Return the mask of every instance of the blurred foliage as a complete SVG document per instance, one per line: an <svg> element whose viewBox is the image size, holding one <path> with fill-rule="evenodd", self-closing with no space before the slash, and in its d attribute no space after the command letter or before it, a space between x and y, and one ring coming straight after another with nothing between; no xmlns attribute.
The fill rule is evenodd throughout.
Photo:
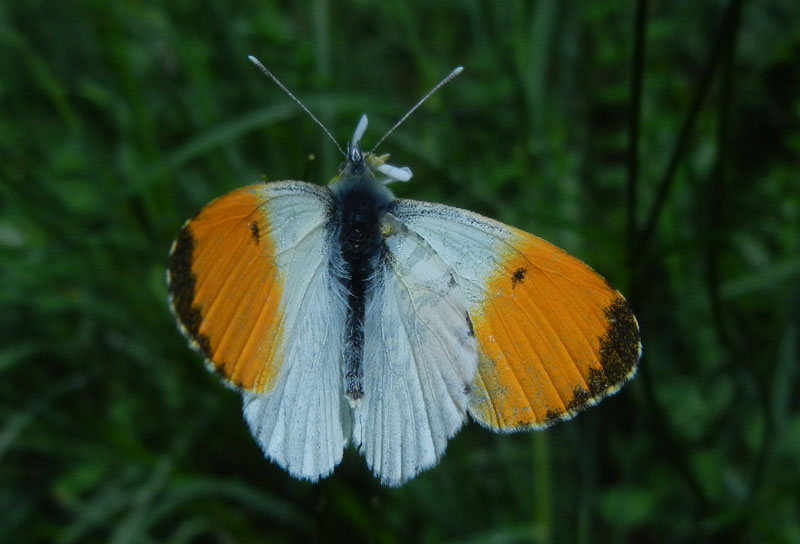
<svg viewBox="0 0 800 544"><path fill-rule="evenodd" d="M726 540L800 542L800 417L797 376L800 327L800 5L792 0L684 2L382 2L104 2L0 2L0 494L0 540L11 542L276 542L297 539L397 542L662 542ZM352 449L332 477L316 485L295 480L263 458L240 416L240 397L219 384L177 331L167 306L164 276L168 250L183 221L216 196L259 178L325 181L336 171L338 153L312 121L247 61L255 53L344 141L362 112L370 114L367 146L455 64L466 66L464 74L436 95L383 145L395 164L411 166L416 176L396 193L469 208L539 234L592 264L627 295L640 318L645 352L639 376L614 398L547 432L496 436L471 423L452 441L440 465L399 489L382 489Z"/></svg>

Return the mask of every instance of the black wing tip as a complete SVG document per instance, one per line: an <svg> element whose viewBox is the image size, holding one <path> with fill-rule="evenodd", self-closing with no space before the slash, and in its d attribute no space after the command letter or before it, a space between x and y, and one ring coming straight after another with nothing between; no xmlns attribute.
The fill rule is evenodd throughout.
<svg viewBox="0 0 800 544"><path fill-rule="evenodd" d="M181 330L190 341L194 348L210 360L212 351L209 340L206 336L198 333L203 319L201 310L193 304L195 293L196 277L192 270L193 255L195 247L195 240L188 222L183 227L178 237L173 244L168 266L167 280L171 309L177 320Z"/></svg>
<svg viewBox="0 0 800 544"><path fill-rule="evenodd" d="M638 322L629 304L621 294L618 294L606 308L604 312L609 324L605 334L600 339L600 364L610 386L622 385L634 375L642 353L642 347Z"/></svg>
<svg viewBox="0 0 800 544"><path fill-rule="evenodd" d="M585 386L577 384L573 390L571 399L562 407L548 408L543 419L517 421L511 424L499 421L485 422L473 416L481 425L497 432L515 432L547 429L560 422L572 419L582 411L597 404L603 399L616 393L635 376L642 351L638 323L628 302L618 293L604 311L609 324L605 334L600 339L599 364L589 370Z"/></svg>

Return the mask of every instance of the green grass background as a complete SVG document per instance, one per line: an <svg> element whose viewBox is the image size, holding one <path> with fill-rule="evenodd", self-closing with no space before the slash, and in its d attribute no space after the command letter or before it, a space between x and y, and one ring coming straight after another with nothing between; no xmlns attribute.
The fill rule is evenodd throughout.
<svg viewBox="0 0 800 544"><path fill-rule="evenodd" d="M800 5L792 0L681 2L491 2L478 0L404 3L353 1L134 2L0 2L0 540L10 542L280 542L290 540L400 542L563 542L800 541L800 416L798 390L800 295ZM370 114L367 147L455 64L466 71L434 97L382 146L396 165L409 165L416 176L395 193L472 209L543 236L585 260L628 296L640 320L645 353L638 377L613 398L548 432L496 436L471 423L452 440L440 464L399 489L381 488L352 449L332 477L316 485L295 480L263 457L241 417L239 395L222 387L180 335L169 312L164 278L168 250L182 223L215 197L260 178L328 181L340 160L334 147L306 115L248 62L254 53L344 141L363 112Z"/></svg>

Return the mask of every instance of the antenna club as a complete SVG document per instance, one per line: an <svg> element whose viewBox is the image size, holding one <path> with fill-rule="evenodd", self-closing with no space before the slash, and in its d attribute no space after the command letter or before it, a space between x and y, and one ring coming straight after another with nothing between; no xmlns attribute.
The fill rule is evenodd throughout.
<svg viewBox="0 0 800 544"><path fill-rule="evenodd" d="M290 90L283 85L278 78L274 75L256 58L252 55L248 55L248 59L265 75L267 76L291 98L296 103L304 110L325 133L331 140L343 156L347 158L347 156L339 144L327 128Z"/></svg>
<svg viewBox="0 0 800 544"><path fill-rule="evenodd" d="M417 109L433 94L440 88L446 84L463 71L463 66L458 66L452 71L421 98L406 114L402 116L400 120L395 123L378 141L369 152L371 154L375 151L384 140L396 129Z"/></svg>

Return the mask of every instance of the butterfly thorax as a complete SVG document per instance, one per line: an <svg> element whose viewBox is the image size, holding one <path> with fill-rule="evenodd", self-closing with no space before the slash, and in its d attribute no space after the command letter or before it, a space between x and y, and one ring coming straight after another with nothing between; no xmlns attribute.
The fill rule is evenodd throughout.
<svg viewBox="0 0 800 544"><path fill-rule="evenodd" d="M331 187L335 203L339 229L339 239L344 260L352 259L358 261L358 265L365 265L369 258L375 255L380 246L380 221L394 197L386 187L378 182L367 164L362 161L358 163L348 161L344 166L337 182Z"/></svg>
<svg viewBox="0 0 800 544"><path fill-rule="evenodd" d="M370 279L374 276L377 261L380 257L383 244L381 230L382 219L394 197L390 191L378 181L358 150L358 154L349 153L347 162L343 165L338 179L331 187L334 202L333 219L336 225L333 243L333 254L331 259L333 275L342 283L348 298L348 306L344 349L345 383L346 395L354 402L363 396L362 369L363 359L364 317Z"/></svg>

